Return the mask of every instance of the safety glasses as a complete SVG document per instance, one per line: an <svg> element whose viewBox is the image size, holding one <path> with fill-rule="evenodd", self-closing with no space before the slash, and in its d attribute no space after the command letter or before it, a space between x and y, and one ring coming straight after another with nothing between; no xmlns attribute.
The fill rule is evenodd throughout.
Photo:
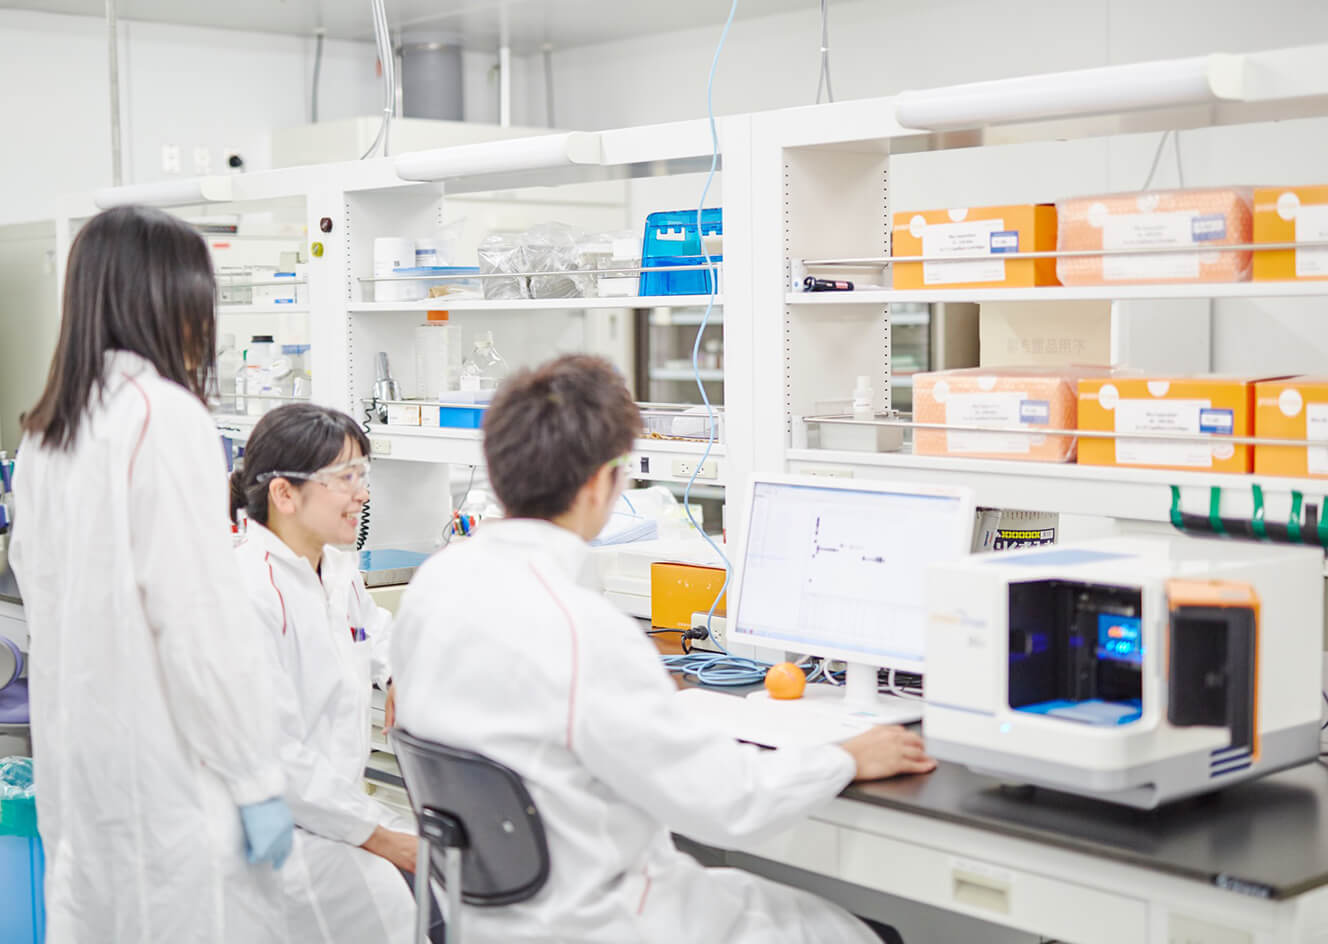
<svg viewBox="0 0 1328 944"><path fill-rule="evenodd" d="M284 478L316 482L330 489L352 495L363 489L368 489L370 484L370 461L368 457L361 457L310 473L287 471L275 471L263 473L257 476L257 482L264 483L276 478Z"/></svg>

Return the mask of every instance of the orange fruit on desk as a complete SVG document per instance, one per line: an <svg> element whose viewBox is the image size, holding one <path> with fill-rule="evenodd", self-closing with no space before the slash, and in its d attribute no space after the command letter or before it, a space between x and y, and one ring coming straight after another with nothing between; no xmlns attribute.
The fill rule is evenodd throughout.
<svg viewBox="0 0 1328 944"><path fill-rule="evenodd" d="M768 668L764 681L765 688L773 699L797 699L803 695L806 684L806 677L802 669L790 662L784 662Z"/></svg>

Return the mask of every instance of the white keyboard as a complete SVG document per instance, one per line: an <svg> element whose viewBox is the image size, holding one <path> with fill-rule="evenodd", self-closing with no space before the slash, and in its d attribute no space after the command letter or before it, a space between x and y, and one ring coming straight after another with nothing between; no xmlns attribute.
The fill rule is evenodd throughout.
<svg viewBox="0 0 1328 944"><path fill-rule="evenodd" d="M691 716L693 723L701 724L739 740L774 748L806 747L840 742L852 737L879 723L906 724L921 720L922 703L882 695L881 713L869 721L853 717L836 702L817 699L778 700L767 698L746 698L712 690L690 688L681 690L676 695L681 709Z"/></svg>

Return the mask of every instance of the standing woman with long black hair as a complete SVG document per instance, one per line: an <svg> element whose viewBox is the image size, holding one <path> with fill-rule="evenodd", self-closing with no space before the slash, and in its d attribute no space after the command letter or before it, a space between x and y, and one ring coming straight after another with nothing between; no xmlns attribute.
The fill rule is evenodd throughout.
<svg viewBox="0 0 1328 944"><path fill-rule="evenodd" d="M31 641L31 710L39 826L46 853L47 942L260 942L284 938L282 903L272 866L280 867L291 845L291 824L277 752L271 674L256 654L263 644L233 555L227 522L228 488L218 433L205 408L215 347L215 283L206 244L189 226L162 211L124 206L91 218L74 241L68 262L60 337L44 392L25 418L16 479L16 526L11 557L23 594Z"/></svg>

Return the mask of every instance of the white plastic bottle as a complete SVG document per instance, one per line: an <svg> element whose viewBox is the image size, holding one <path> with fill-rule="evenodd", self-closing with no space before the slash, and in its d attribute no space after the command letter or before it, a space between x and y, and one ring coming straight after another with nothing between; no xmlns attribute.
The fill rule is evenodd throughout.
<svg viewBox="0 0 1328 944"><path fill-rule="evenodd" d="M250 371L246 374L247 414L251 416L260 416L275 406L279 401L258 398L264 395L278 394L277 383L273 376L274 363L277 359L276 346L272 335L253 335L245 354L246 364Z"/></svg>
<svg viewBox="0 0 1328 944"><path fill-rule="evenodd" d="M248 352L244 350L241 354L241 363L233 378L233 389L234 401L236 405L235 412L240 415L257 415L257 409L253 402L248 397L248 393L258 393L258 382L250 383L250 378L252 371L247 362Z"/></svg>
<svg viewBox="0 0 1328 944"><path fill-rule="evenodd" d="M857 376L853 395L852 411L855 419L874 419L874 410L873 403L874 393L869 376Z"/></svg>
<svg viewBox="0 0 1328 944"><path fill-rule="evenodd" d="M237 347L235 336L230 333L222 336L216 364L216 374L219 391L219 408L222 413L234 414L240 411L236 398L236 378L244 363L243 357Z"/></svg>
<svg viewBox="0 0 1328 944"><path fill-rule="evenodd" d="M425 400L439 400L448 390L453 389L454 379L451 375L453 329L445 312L430 311L426 322L417 326L415 330L416 381L416 396Z"/></svg>

